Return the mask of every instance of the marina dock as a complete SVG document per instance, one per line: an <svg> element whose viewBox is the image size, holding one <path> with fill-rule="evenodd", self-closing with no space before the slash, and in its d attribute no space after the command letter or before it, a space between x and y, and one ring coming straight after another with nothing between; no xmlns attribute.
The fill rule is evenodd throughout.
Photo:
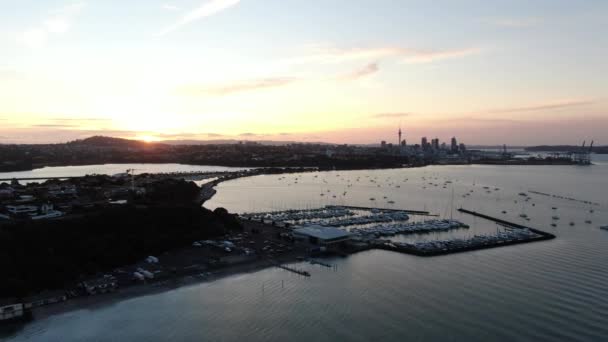
<svg viewBox="0 0 608 342"><path fill-rule="evenodd" d="M420 256L435 256L477 250L527 243L548 240L555 238L555 235L515 223L496 218L491 216L461 208L459 211L468 214L483 218L514 229L494 235L485 236L477 235L468 239L458 239L433 241L414 243L393 242L385 240L377 240L370 243L366 246L360 246L352 252L357 252L365 250L379 249Z"/></svg>
<svg viewBox="0 0 608 342"><path fill-rule="evenodd" d="M416 215L433 216L439 216L437 215L431 214L427 211L410 210L406 209L398 209L380 208L372 207L352 206L341 205L339 206L335 206L338 207L355 210L377 210L389 212L389 211L398 212L404 212L408 214Z"/></svg>
<svg viewBox="0 0 608 342"><path fill-rule="evenodd" d="M457 211L464 213L483 218L500 224L508 227L522 229L527 229L539 235L543 236L545 240L547 239L551 239L555 238L555 235L539 230L529 227L520 224L514 223L504 220L480 213L461 208Z"/></svg>

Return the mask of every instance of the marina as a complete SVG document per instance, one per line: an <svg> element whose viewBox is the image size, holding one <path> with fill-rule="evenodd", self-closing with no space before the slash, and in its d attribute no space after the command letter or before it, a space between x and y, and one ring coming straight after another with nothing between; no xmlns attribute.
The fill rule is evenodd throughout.
<svg viewBox="0 0 608 342"><path fill-rule="evenodd" d="M381 225L364 228L354 228L350 229L350 232L358 235L364 237L374 236L378 237L383 236L393 236L399 234L430 233L428 232L446 231L456 229L467 229L469 226L461 222L454 220L444 219L446 220L432 220L410 223L397 223L385 225Z"/></svg>
<svg viewBox="0 0 608 342"><path fill-rule="evenodd" d="M500 232L495 235L477 235L469 239L463 239L441 240L414 243L396 242L387 242L379 245L375 245L375 248L382 249L420 256L435 256L476 250L485 249L550 239L551 238L537 234L528 229L520 229Z"/></svg>
<svg viewBox="0 0 608 342"><path fill-rule="evenodd" d="M586 204L542 196L534 199L536 206L526 202L524 209L530 221L521 219L523 196L518 195L531 182L543 190L557 187L546 174L548 170L539 165L538 171L519 174L519 168L491 167L491 175L484 168L452 167L398 170L340 172L340 179L332 172L242 178L220 183L215 189L218 193L204 203L209 208L224 207L231 212L248 213L239 216L249 224L271 223L274 217L276 232L286 232L302 224L379 215L385 212L404 212L409 220L348 225L335 228L352 234L354 250L337 256L325 255L280 261L283 265L310 274L307 276L277 267L271 262L253 271L218 279L215 275L193 279L190 286L175 289L170 280L162 292L126 300L117 300L114 305L86 306L84 310L56 315L48 319L40 315L11 341L50 340L83 324L82 317L116 340L136 338L134 333L112 330L113 318L118 311L136 326L142 318L155 322L154 336L175 337L175 329L187 329L176 334L186 341L199 330L187 330L190 323L181 326L181 321L172 319L175 312L159 313L154 309L170 300L205 330L204 337L219 338L235 326L224 322L238 320L273 328L276 321L284 321L292 329L299 329L309 320L317 319L319 315L341 315L356 324L340 327L340 321L332 322L332 328L320 326L323 334L335 338L345 338L354 332L367 338L382 336L387 327L379 328L376 334L369 333L386 322L398 328L404 314L444 323L460 337L472 338L467 329L477 329L474 321L486 316L487 308L478 308L484 303L496 310L497 323L488 322L491 335L499 340L512 340L522 336L544 338L583 336L580 340L597 340L606 333L602 316L588 314L579 296L589 293L600 300L595 303L604 310L604 289L596 285L606 270L603 256L607 241L606 231L580 224L590 219L601 228L608 223L602 195L594 191L602 176L569 187L574 181L559 182L560 193L572 193L571 197L586 198L601 204L592 214ZM547 324L530 326L520 319L535 320L534 312L551 309L543 303L571 304L579 314L562 318L582 324L593 322L599 330L583 330L561 324L561 316L552 316ZM368 230L411 226L432 227L435 219L445 225L451 218L470 227L418 230L390 235L361 235ZM439 339L444 335L408 319L406 329L393 331L393 336L418 337L412 331L420 331L424 338ZM551 222L564 223L552 228L551 233L558 238L548 243L526 243L544 240L531 230L520 227L550 226ZM534 301L521 294L531 290L513 279L531 279L545 290L534 293ZM383 319L368 318L362 320L348 313L347 307L376 312ZM396 203L388 208L375 208L368 205L370 196L380 200L386 196ZM267 243L261 237L260 248L272 245L264 254L273 254L287 242ZM342 194L349 187L346 197L318 199L319 187L334 194ZM449 188L420 186L422 177L440 184L447 183ZM551 168L551 174L567 179L571 169ZM517 328L517 332L504 333L501 328L505 321ZM426 307L440 304L445 311L439 316ZM428 212L439 217L429 217L410 212L407 208ZM462 207L496 220L451 209ZM590 265L598 271L588 277L582 270ZM286 337L272 333L266 336L270 340L280 340ZM276 186L279 177L292 184L288 186ZM487 193L484 187L501 188L500 192ZM244 309L236 313L228 309L235 304ZM451 291L443 291L433 284L445 284ZM574 274L577 280L576 286L567 281ZM328 214L327 206L342 208ZM514 306L501 311L506 300ZM292 216L271 216L282 211ZM298 306L298 315L294 317L291 308ZM587 290L576 293L582 283ZM192 269L193 274L209 271ZM242 198L244 190L252 195ZM558 212L560 220L551 220ZM248 248L248 238L241 242Z"/></svg>

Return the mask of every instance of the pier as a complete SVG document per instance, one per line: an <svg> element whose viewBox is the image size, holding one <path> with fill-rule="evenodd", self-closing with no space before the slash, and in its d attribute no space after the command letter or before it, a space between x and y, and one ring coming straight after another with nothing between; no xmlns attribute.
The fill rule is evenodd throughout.
<svg viewBox="0 0 608 342"><path fill-rule="evenodd" d="M480 213L461 208L457 211L464 213L483 218L500 224L507 227L522 229L527 229L535 233L544 237L544 240L551 239L555 238L555 235L539 230L529 227L520 224L514 223L504 220Z"/></svg>
<svg viewBox="0 0 608 342"><path fill-rule="evenodd" d="M313 259L309 259L307 260L310 264L314 265L318 265L323 266L329 268L333 268L333 265L329 264L319 260Z"/></svg>
<svg viewBox="0 0 608 342"><path fill-rule="evenodd" d="M292 267L279 264L274 265L277 267L293 273L307 277L309 277L311 276L309 272L303 270L297 269Z"/></svg>

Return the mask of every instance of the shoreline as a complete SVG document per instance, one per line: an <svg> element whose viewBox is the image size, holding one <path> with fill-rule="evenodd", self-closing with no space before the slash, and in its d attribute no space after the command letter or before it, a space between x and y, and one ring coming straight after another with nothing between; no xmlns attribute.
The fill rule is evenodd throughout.
<svg viewBox="0 0 608 342"><path fill-rule="evenodd" d="M66 300L67 301L34 308L31 311L33 315L33 320L23 323L24 326L32 322L67 313L83 310L92 310L101 309L128 300L167 292L178 289L212 282L237 275L253 273L274 267L278 261L280 263L299 262L296 256L286 256L276 260L262 259L232 266L229 266L212 271L210 276L200 277L196 275L188 275L171 278L149 283L136 285L120 288L113 292L97 295L80 297Z"/></svg>

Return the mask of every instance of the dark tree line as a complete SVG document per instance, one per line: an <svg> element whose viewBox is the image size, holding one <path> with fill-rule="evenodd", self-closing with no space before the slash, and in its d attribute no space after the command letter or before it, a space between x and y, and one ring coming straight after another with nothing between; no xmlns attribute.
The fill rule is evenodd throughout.
<svg viewBox="0 0 608 342"><path fill-rule="evenodd" d="M74 284L80 277L109 271L117 267L136 262L149 255L157 255L169 250L189 245L194 241L216 237L241 227L235 217L222 208L213 212L203 208L177 195L187 189L194 190L186 182L182 182L177 186L165 183L153 188L145 200L131 205L106 208L101 211L83 214L77 217L39 222L29 220L0 225L0 269L2 273L0 284L0 297L21 297L48 289L58 289Z"/></svg>

